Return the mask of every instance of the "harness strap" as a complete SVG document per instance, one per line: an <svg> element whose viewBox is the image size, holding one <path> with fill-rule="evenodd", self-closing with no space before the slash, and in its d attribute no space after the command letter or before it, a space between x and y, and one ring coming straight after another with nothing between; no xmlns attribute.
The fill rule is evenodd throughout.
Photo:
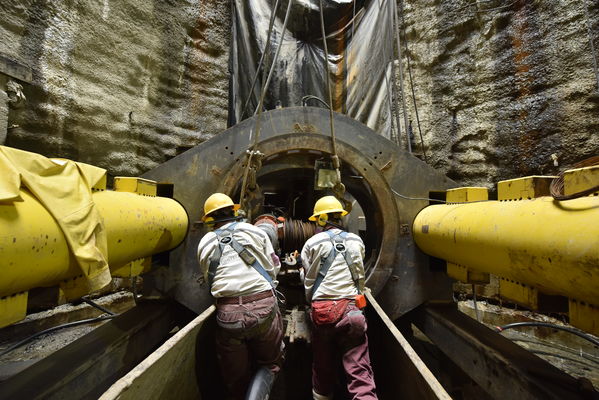
<svg viewBox="0 0 599 400"><path fill-rule="evenodd" d="M328 255L321 262L321 266L312 288L311 297L313 297L328 272L339 252L337 249L338 244L342 245L344 249L342 252L346 263L350 271L353 280L359 293L361 293L364 285L364 279L360 279L359 276L358 266L350 259L345 245L346 241L359 241L357 238L347 237L348 233L344 231L337 235L330 230L326 232L329 237L315 243L318 244L329 240L332 244L332 248Z"/></svg>
<svg viewBox="0 0 599 400"><path fill-rule="evenodd" d="M237 222L225 229L218 229L213 232L217 235L219 245L210 259L208 274L208 282L211 287L224 250L225 246L229 245L234 249L245 264L252 267L263 277L267 280L273 290L275 289L272 277L268 273L257 259L253 256L249 250L238 242L233 236L233 232L237 224Z"/></svg>

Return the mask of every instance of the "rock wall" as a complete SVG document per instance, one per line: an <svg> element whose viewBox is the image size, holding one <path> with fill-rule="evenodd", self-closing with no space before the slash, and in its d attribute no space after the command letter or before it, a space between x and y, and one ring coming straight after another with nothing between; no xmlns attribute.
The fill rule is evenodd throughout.
<svg viewBox="0 0 599 400"><path fill-rule="evenodd" d="M0 4L0 54L31 68L33 72L32 84L23 84L27 104L9 112L7 145L52 156L70 158L107 168L112 175L138 175L184 150L198 144L226 128L227 114L230 5L227 1L161 0L99 0L95 1L67 0L3 0Z"/></svg>
<svg viewBox="0 0 599 400"><path fill-rule="evenodd" d="M228 60L230 33L230 5L229 1L155 0L99 0L95 1L5 0L0 3L0 53L33 69L33 83L23 87L27 102L19 108L10 108L6 144L52 156L72 158L107 168L112 175L137 175L227 128ZM413 122L413 148L420 152L420 141L408 74L407 55L409 55L416 99L428 162L461 184L492 186L498 180L533 174L551 174L590 155L599 154L599 87L594 70L590 39L599 53L599 3L592 0L397 0L404 17L404 79L409 117Z"/></svg>
<svg viewBox="0 0 599 400"><path fill-rule="evenodd" d="M420 142L408 77L407 54L410 58L421 127L429 163L463 185L481 185L491 187L498 180L533 174L551 174L586 157L599 154L599 83L594 70L590 40L594 41L595 51L599 52L599 3L591 0L450 0L403 0L405 37L408 51L402 58L405 71L404 80L410 118L413 122L413 146L419 150ZM555 167L552 153L560 165Z"/></svg>

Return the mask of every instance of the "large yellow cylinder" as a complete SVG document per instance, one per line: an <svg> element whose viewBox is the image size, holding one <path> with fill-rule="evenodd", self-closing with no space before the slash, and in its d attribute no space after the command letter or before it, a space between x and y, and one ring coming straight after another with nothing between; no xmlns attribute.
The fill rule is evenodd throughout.
<svg viewBox="0 0 599 400"><path fill-rule="evenodd" d="M53 218L39 202L26 189L20 192L23 201L11 203L0 203L0 297L24 291L36 287L55 285L62 280L82 274L69 250L63 233ZM188 225L188 218L183 206L169 198L144 196L132 193L107 191L93 193L93 198L103 218L107 234L108 248L108 261L111 269L117 268L130 261L174 248L184 239Z"/></svg>
<svg viewBox="0 0 599 400"><path fill-rule="evenodd" d="M533 286L546 293L564 296L599 305L599 197L590 196L563 202L554 201L552 197L541 197L530 200L514 201L493 201L464 204L433 205L422 210L414 220L413 231L415 241L420 249L427 254L482 272L490 273Z"/></svg>

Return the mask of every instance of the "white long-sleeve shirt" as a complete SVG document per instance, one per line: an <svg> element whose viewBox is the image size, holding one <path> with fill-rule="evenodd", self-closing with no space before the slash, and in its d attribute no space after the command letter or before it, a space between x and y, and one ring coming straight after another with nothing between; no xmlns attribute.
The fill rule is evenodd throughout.
<svg viewBox="0 0 599 400"><path fill-rule="evenodd" d="M354 298L358 293L355 282L352 279L351 272L342 253L339 251L332 264L313 297L312 300L323 300L349 298ZM321 232L310 238L305 244L301 253L301 259L305 270L304 283L306 298L310 301L313 286L323 261L329 254L332 250L333 245L330 237L327 232ZM351 260L358 265L358 273L360 279L364 279L364 271L363 260L365 252L365 248L363 242L360 237L352 233L348 233L345 243L346 249ZM342 232L340 229L331 229L332 233L339 234Z"/></svg>
<svg viewBox="0 0 599 400"><path fill-rule="evenodd" d="M216 298L242 296L255 294L272 288L265 278L256 271L251 265L247 265L230 245L225 245L212 283L211 294ZM280 268L280 262L274 251L271 243L266 233L250 224L241 222L234 227L233 237L238 243L248 249L273 279L273 285L277 285L276 277ZM201 240L198 246L197 255L201 271L207 281L210 259L219 246L217 236L214 232L209 232ZM220 228L224 229L229 227L234 223L229 223Z"/></svg>

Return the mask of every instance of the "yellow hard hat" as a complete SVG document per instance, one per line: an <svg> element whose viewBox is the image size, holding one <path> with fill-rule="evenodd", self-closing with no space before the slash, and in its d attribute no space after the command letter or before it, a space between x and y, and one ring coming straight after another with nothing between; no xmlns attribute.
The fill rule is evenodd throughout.
<svg viewBox="0 0 599 400"><path fill-rule="evenodd" d="M234 203L230 197L225 194L221 193L214 193L205 201L204 206L204 215L201 220L205 221L207 216L211 213L220 209L228 207L233 207L233 210L239 210L239 205Z"/></svg>
<svg viewBox="0 0 599 400"><path fill-rule="evenodd" d="M343 216L348 214L348 212L344 210L342 205L340 201L333 196L326 196L319 199L315 204L313 214L309 219L311 221L316 221L319 215L324 214L335 213L339 212Z"/></svg>

